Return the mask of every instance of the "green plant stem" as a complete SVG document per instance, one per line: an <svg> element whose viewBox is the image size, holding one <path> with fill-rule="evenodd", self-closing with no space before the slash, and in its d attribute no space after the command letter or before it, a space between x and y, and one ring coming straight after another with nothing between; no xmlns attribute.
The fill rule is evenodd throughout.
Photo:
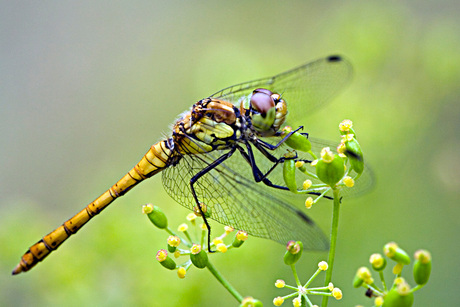
<svg viewBox="0 0 460 307"><path fill-rule="evenodd" d="M340 206L339 189L333 189L333 199L334 197L333 206L333 211L331 231L330 247L329 251L328 262L328 269L326 273L325 286L328 286L332 279L332 275L335 256L336 245L337 241L338 228L339 216ZM324 296L322 300L322 307L327 307L328 300L329 296Z"/></svg>
<svg viewBox="0 0 460 307"><path fill-rule="evenodd" d="M298 275L296 271L295 265L293 264L292 263L291 268L293 273L297 286L301 286L300 281L298 277Z"/></svg>
<svg viewBox="0 0 460 307"><path fill-rule="evenodd" d="M236 290L216 269L212 264L210 261L208 261L207 266L208 269L215 277L237 300L240 304L243 300L243 298Z"/></svg>
<svg viewBox="0 0 460 307"><path fill-rule="evenodd" d="M379 275L383 286L384 291L387 291L388 290L385 282L383 271L381 271L383 270L379 271Z"/></svg>
<svg viewBox="0 0 460 307"><path fill-rule="evenodd" d="M412 292L414 292L425 286L425 284L423 285L418 285L414 287L411 291Z"/></svg>

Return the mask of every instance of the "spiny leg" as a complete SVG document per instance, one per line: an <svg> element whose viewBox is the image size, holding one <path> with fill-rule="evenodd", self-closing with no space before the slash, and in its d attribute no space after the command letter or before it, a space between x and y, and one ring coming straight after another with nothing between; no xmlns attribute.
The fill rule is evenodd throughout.
<svg viewBox="0 0 460 307"><path fill-rule="evenodd" d="M255 144L258 144L270 150L274 150L276 149L284 143L290 136L296 132L301 129L303 129L303 126L299 126L296 130L290 132L285 136L275 145L265 142L259 139L258 138L255 142ZM277 134L276 134L276 136L281 136Z"/></svg>
<svg viewBox="0 0 460 307"><path fill-rule="evenodd" d="M258 167L255 160L253 153L252 148L247 142L246 144L248 151L248 153L245 152L244 149L237 145L237 147L241 154L250 166L253 172L254 180L257 182L262 182L266 185L273 188L289 191L289 187L274 184L267 178L270 173L275 169L278 164L283 163L287 159L294 159L297 157L287 158L284 157L278 158L275 157L276 161L275 161L273 166L264 174L262 172ZM305 194L315 195L319 196L322 194L318 192L308 192ZM302 161L307 163L311 163L311 161L303 159L297 161ZM324 196L324 198L330 199L334 199L328 196ZM256 148L260 150L257 146Z"/></svg>
<svg viewBox="0 0 460 307"><path fill-rule="evenodd" d="M198 208L208 230L208 250L211 254L212 251L210 246L211 238L211 228L209 223L207 219L197 196L194 188L194 184L198 181L198 179L212 170L218 166L227 159L232 156L236 149L234 146L230 151L221 156L196 174L190 179L190 185L192 193Z"/></svg>

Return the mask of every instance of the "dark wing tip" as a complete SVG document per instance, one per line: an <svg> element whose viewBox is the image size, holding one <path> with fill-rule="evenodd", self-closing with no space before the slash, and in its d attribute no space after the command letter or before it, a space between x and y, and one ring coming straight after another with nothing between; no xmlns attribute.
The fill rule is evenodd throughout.
<svg viewBox="0 0 460 307"><path fill-rule="evenodd" d="M305 213L299 210L295 210L295 211L300 218L301 218L307 223L311 225L315 224L314 223Z"/></svg>
<svg viewBox="0 0 460 307"><path fill-rule="evenodd" d="M341 56L337 55L333 55L328 57L327 56L327 61L332 62L338 62L343 60L343 58Z"/></svg>

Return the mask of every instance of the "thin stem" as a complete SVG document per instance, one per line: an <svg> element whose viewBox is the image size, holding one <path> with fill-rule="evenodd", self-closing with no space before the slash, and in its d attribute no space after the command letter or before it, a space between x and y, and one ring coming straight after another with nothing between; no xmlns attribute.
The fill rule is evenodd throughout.
<svg viewBox="0 0 460 307"><path fill-rule="evenodd" d="M368 289L371 289L374 295L375 294L379 296L384 296L384 294L381 290L376 287L372 286L373 285L364 284L364 287Z"/></svg>
<svg viewBox="0 0 460 307"><path fill-rule="evenodd" d="M204 246L204 243L206 234L206 230L202 230L201 233L201 241L200 239L201 246Z"/></svg>
<svg viewBox="0 0 460 307"><path fill-rule="evenodd" d="M331 236L329 253L328 262L328 269L326 273L325 286L328 286L332 279L332 275L335 256L336 245L337 241L338 228L339 216L340 206L339 189L333 189L333 199L334 197L333 206L333 211L331 231ZM328 300L329 296L324 296L322 302L322 307L327 307Z"/></svg>
<svg viewBox="0 0 460 307"><path fill-rule="evenodd" d="M318 269L317 270L310 278L306 283L304 286L304 288L308 288L308 287L312 281L316 278L321 271L322 270ZM325 288L327 288L326 286Z"/></svg>
<svg viewBox="0 0 460 307"><path fill-rule="evenodd" d="M189 242L193 242L193 241L190 236L190 235L186 229L184 232L183 232L186 237L187 238Z"/></svg>
<svg viewBox="0 0 460 307"><path fill-rule="evenodd" d="M414 292L425 286L425 284L421 285L418 285L414 287L411 291L412 292Z"/></svg>
<svg viewBox="0 0 460 307"><path fill-rule="evenodd" d="M293 273L297 286L301 286L300 279L299 281L298 275L296 271L295 265L293 264L292 263L291 268Z"/></svg>
<svg viewBox="0 0 460 307"><path fill-rule="evenodd" d="M240 303L243 301L243 298L236 290L216 269L209 260L207 266L208 269L224 287L234 296L236 300Z"/></svg>
<svg viewBox="0 0 460 307"><path fill-rule="evenodd" d="M383 270L381 270L380 272L379 270L379 275L385 292L386 291L388 290L386 285L384 277Z"/></svg>
<svg viewBox="0 0 460 307"><path fill-rule="evenodd" d="M313 305L309 299L307 295L303 295L304 298L306 302L309 307L312 307Z"/></svg>

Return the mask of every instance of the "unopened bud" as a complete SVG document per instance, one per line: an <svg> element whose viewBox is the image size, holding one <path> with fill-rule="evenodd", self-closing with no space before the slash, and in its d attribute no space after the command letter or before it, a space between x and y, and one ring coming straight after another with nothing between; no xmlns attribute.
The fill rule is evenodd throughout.
<svg viewBox="0 0 460 307"><path fill-rule="evenodd" d="M431 264L432 266L431 256L429 252L425 250L418 250L415 254L415 259L416 259L414 264L413 273L415 282L419 285L423 285L427 283L429 279L431 271Z"/></svg>
<svg viewBox="0 0 460 307"><path fill-rule="evenodd" d="M410 264L410 258L407 253L403 250L394 242L389 242L391 243L387 243L384 247L384 254L389 258L395 261L404 265L406 265Z"/></svg>
<svg viewBox="0 0 460 307"><path fill-rule="evenodd" d="M151 222L157 227L161 229L162 229L166 228L168 223L167 220L166 216L158 206L155 206L151 204L147 204L142 207L142 209L143 213L147 214L148 217Z"/></svg>
<svg viewBox="0 0 460 307"><path fill-rule="evenodd" d="M289 241L287 245L287 251L284 256L284 261L286 265L291 265L296 263L300 258L302 253L303 247L303 245L301 241L296 241L298 242L293 241Z"/></svg>

